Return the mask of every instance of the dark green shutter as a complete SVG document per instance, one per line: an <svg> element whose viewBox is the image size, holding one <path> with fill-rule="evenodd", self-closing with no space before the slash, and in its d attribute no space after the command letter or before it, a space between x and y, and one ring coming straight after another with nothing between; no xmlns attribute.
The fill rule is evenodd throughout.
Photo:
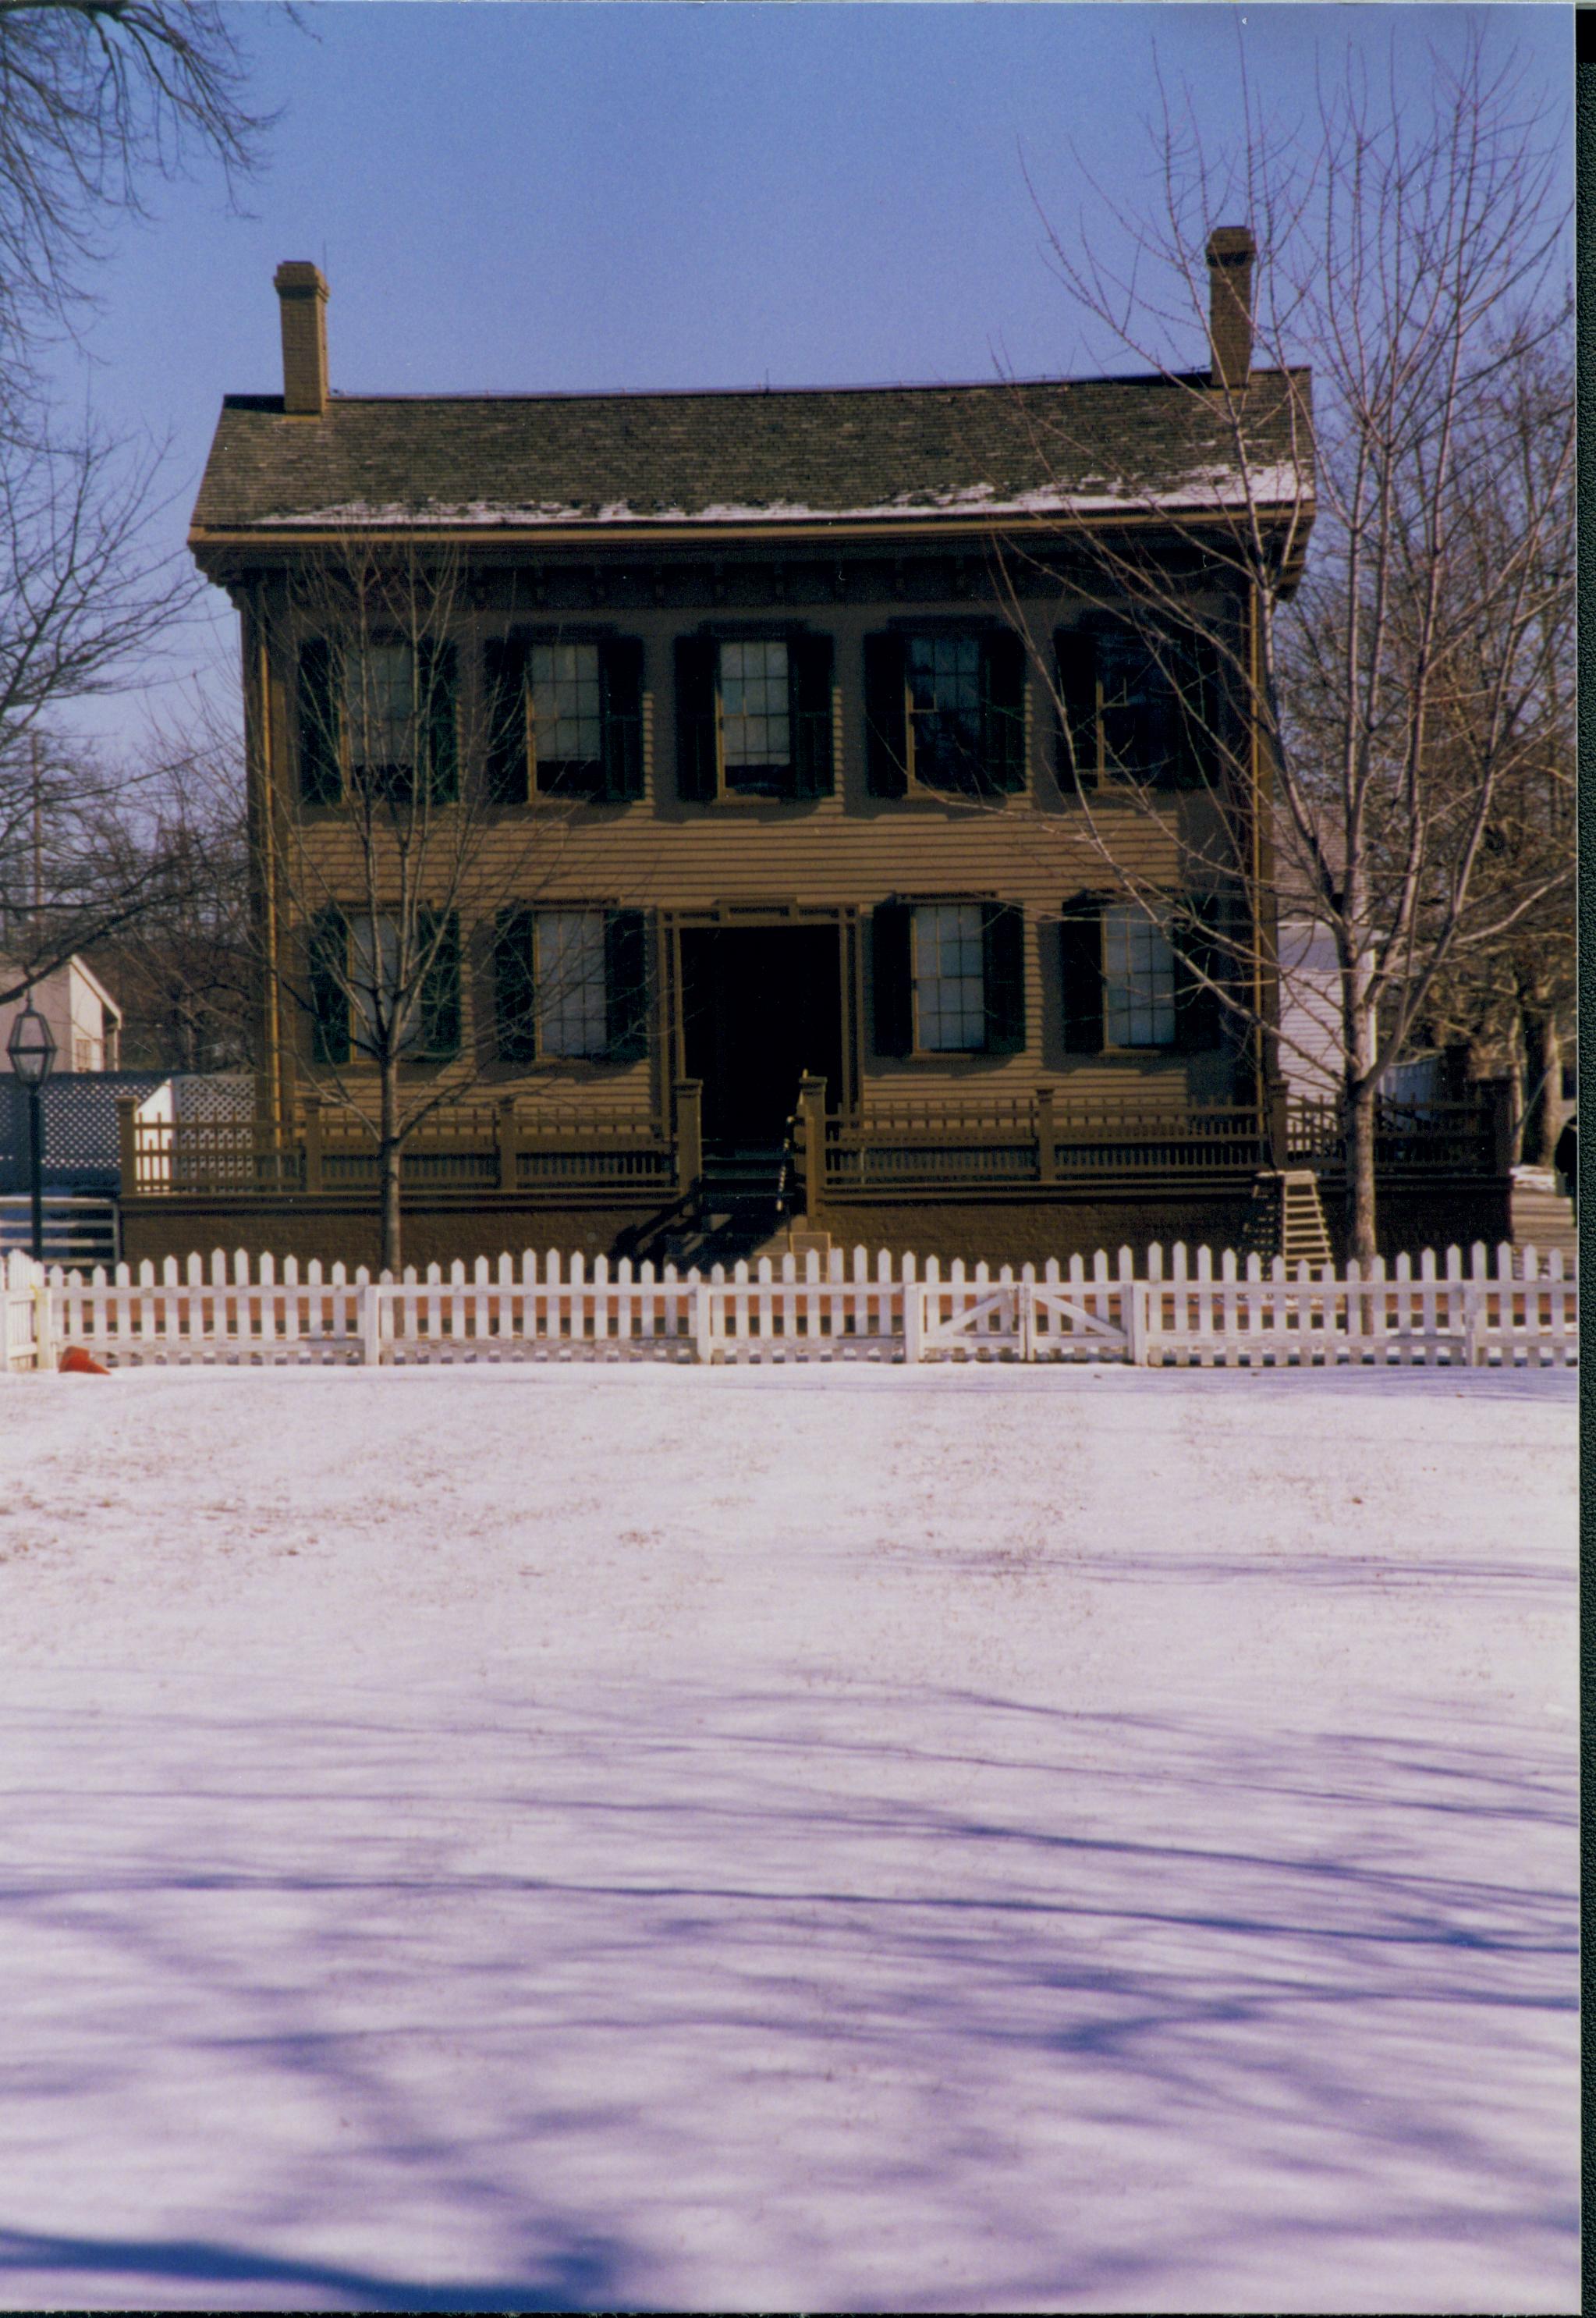
<svg viewBox="0 0 1596 2318"><path fill-rule="evenodd" d="M484 643L483 666L486 728L485 774L489 800L498 805L526 804L529 794L525 687L526 678L526 646L508 638L489 638Z"/></svg>
<svg viewBox="0 0 1596 2318"><path fill-rule="evenodd" d="M909 905L891 902L875 907L872 927L872 977L875 1051L882 1056L909 1056L913 1050L912 971L911 952L912 911Z"/></svg>
<svg viewBox="0 0 1596 2318"><path fill-rule="evenodd" d="M866 790L872 796L896 798L907 795L907 726L905 657L903 639L896 633L868 634L864 638Z"/></svg>
<svg viewBox="0 0 1596 2318"><path fill-rule="evenodd" d="M1186 897L1171 939L1176 956L1176 1046L1184 1052L1209 1051L1225 1043L1227 1029L1240 1021L1219 992L1233 987L1240 978L1238 952L1243 923L1239 899L1226 894L1207 893Z"/></svg>
<svg viewBox="0 0 1596 2318"><path fill-rule="evenodd" d="M308 935L307 963L313 1063L332 1067L345 1066L350 1057L347 928L341 912L329 908L312 921Z"/></svg>
<svg viewBox="0 0 1596 2318"><path fill-rule="evenodd" d="M533 912L520 906L499 911L493 928L492 961L496 1046L501 1062L530 1065L537 1057L534 930Z"/></svg>
<svg viewBox="0 0 1596 2318"><path fill-rule="evenodd" d="M640 638L619 637L604 640L598 646L603 725L603 796L612 802L631 801L643 796L642 703L643 647Z"/></svg>
<svg viewBox="0 0 1596 2318"><path fill-rule="evenodd" d="M993 794L1017 794L1026 786L1025 715L1027 651L1023 639L1009 630L983 637L982 653L983 765L984 786Z"/></svg>
<svg viewBox="0 0 1596 2318"><path fill-rule="evenodd" d="M1100 1054L1104 1040L1104 1011L1101 903L1098 896L1079 895L1065 905L1061 930L1062 1008L1064 1049L1072 1054Z"/></svg>
<svg viewBox="0 0 1596 2318"><path fill-rule="evenodd" d="M341 753L341 724L337 690L337 655L328 639L313 637L301 643L299 655L297 690L298 746L301 802L307 805L328 805L337 804L342 794Z"/></svg>
<svg viewBox="0 0 1596 2318"><path fill-rule="evenodd" d="M1186 631L1176 640L1170 657L1177 694L1174 716L1175 745L1172 753L1171 786L1193 790L1217 783L1224 741L1219 721L1223 713L1223 694L1219 678L1219 653L1215 639L1197 630Z"/></svg>
<svg viewBox="0 0 1596 2318"><path fill-rule="evenodd" d="M806 799L832 794L834 785L832 714L833 648L829 636L805 636L794 639L789 645L790 706L794 796Z"/></svg>
<svg viewBox="0 0 1596 2318"><path fill-rule="evenodd" d="M1059 721L1057 737L1059 785L1065 795L1095 789L1098 784L1099 751L1097 639L1091 629L1079 627L1056 631L1054 643Z"/></svg>
<svg viewBox="0 0 1596 2318"><path fill-rule="evenodd" d="M423 909L417 915L417 939L423 956L431 955L431 963L424 969L417 998L417 1052L430 1058L449 1058L459 1051L462 1031L462 1002L459 921L455 912L440 913Z"/></svg>
<svg viewBox="0 0 1596 2318"><path fill-rule="evenodd" d="M695 635L677 637L675 651L677 791L684 800L698 802L713 800L718 792L716 688L717 648L713 639Z"/></svg>
<svg viewBox="0 0 1596 2318"><path fill-rule="evenodd" d="M457 708L458 651L453 640L423 642L417 651L417 672L420 698L419 721L426 767L426 795L434 805L455 802L459 790Z"/></svg>
<svg viewBox="0 0 1596 2318"><path fill-rule="evenodd" d="M634 909L608 912L605 926L607 1029L607 1058L613 1061L632 1061L645 1058L649 1050L649 999L646 962L646 922L644 913Z"/></svg>
<svg viewBox="0 0 1596 2318"><path fill-rule="evenodd" d="M993 1055L1022 1052L1026 1043L1026 1016L1024 985L1024 912L1018 907L989 903L983 907L982 931L985 1029L984 1050Z"/></svg>

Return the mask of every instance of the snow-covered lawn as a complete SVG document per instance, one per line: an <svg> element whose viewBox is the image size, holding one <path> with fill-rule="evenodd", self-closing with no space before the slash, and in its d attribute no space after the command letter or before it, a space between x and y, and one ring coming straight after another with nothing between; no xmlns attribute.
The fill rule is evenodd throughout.
<svg viewBox="0 0 1596 2318"><path fill-rule="evenodd" d="M1549 1374L464 1369L425 1371L145 1372L0 1381L0 2302L74 2307L1567 2311L1576 2308L1574 1379Z"/></svg>

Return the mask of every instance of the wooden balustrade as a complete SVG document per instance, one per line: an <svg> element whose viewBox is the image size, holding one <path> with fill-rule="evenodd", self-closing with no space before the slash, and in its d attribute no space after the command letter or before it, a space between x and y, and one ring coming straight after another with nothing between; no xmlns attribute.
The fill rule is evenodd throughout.
<svg viewBox="0 0 1596 2318"><path fill-rule="evenodd" d="M1021 1098L907 1097L870 1106L861 1117L826 1117L823 1081L804 1080L794 1119L792 1186L796 1205L812 1211L827 1194L885 1188L1057 1186L1090 1178L1248 1173L1272 1164L1279 1119L1246 1105L1150 1106L1107 1100L1071 1101L1062 1086ZM576 1189L688 1197L703 1173L702 1088L689 1080L674 1088L675 1140L639 1122L560 1105L519 1108L514 1097L457 1105L438 1113L406 1141L400 1172L409 1186L503 1192ZM375 1191L376 1144L359 1119L309 1098L291 1133L250 1120L139 1121L126 1103L120 1128L125 1194ZM1494 1101L1413 1106L1381 1100L1376 1159L1382 1172L1499 1173L1502 1135ZM1296 1101L1288 1106L1287 1137L1290 1162L1334 1167L1341 1156L1340 1119L1335 1103Z"/></svg>

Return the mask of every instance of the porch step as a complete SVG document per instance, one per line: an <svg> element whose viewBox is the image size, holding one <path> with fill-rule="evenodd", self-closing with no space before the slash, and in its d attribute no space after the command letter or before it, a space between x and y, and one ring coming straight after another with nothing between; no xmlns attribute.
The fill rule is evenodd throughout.
<svg viewBox="0 0 1596 2318"><path fill-rule="evenodd" d="M119 1246L117 1204L114 1200L46 1191L42 1202L43 1249L45 1262L79 1269L115 1265ZM13 1251L31 1251L31 1204L29 1196L0 1196L0 1257Z"/></svg>

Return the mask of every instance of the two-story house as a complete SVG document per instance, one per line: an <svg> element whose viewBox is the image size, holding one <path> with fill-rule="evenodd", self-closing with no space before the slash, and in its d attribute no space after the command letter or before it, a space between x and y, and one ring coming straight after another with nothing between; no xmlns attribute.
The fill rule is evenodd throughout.
<svg viewBox="0 0 1596 2318"><path fill-rule="evenodd" d="M249 1153L171 1152L161 1199L130 1199L125 1226L135 1253L223 1243L366 1257L373 1251L372 1150L318 1076L361 1069L363 1008L345 968L394 938L369 892L340 891L352 798L426 784L433 830L471 817L471 874L453 874L426 1022L402 1065L408 1084L460 1083L406 1150L406 1255L422 1260L533 1245L654 1253L688 1249L721 1210L768 1198L781 1165L803 1226L847 1242L1006 1259L1156 1240L1237 1241L1258 1169L1283 1157L1269 1023L1273 939L1265 764L1244 732L1214 762L1223 673L1196 669L1205 714L1105 599L1100 538L1179 577L1197 632L1247 637L1252 611L1233 551L1233 507L1247 493L1263 553L1300 560L1312 510L1303 376L1251 369L1249 235L1215 234L1211 364L1194 373L975 385L581 395L337 395L328 384L325 281L312 265L279 268L283 391L227 396L192 523L192 552L240 610L263 954L260 1101ZM438 633L341 615L327 573L384 567L449 577ZM1231 873L1211 841L1216 780L1241 781L1255 840ZM374 729L428 735L397 773ZM288 826L319 899L262 833ZM1105 829L1136 876L1134 894L1105 869ZM1226 417L1242 397L1249 450L1243 477ZM1204 557L1206 514L1227 550ZM1189 929L1217 930L1205 964Z"/></svg>

